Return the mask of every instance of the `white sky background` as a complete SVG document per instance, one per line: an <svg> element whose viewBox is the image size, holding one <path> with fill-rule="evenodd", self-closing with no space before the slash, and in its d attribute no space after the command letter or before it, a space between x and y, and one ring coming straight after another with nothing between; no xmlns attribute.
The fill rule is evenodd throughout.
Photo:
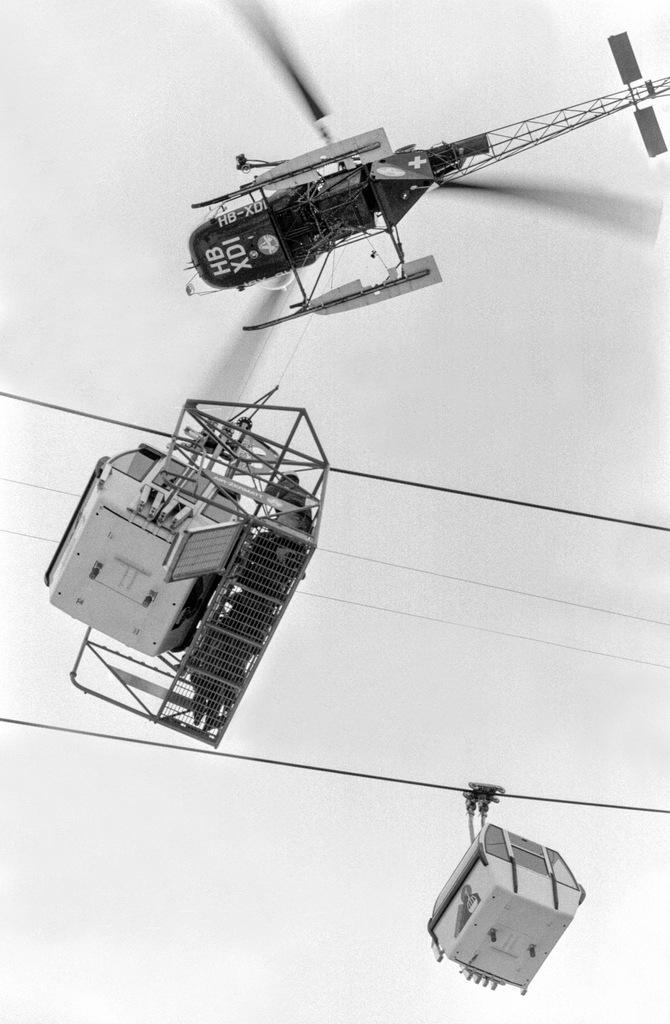
<svg viewBox="0 0 670 1024"><path fill-rule="evenodd" d="M653 522L669 523L668 214L660 208L670 182L670 158L648 161L629 112L493 168L482 180L590 191L582 217L465 190L425 198L401 224L407 258L435 253L444 284L358 313L301 320L266 337L239 335L257 299L236 294L186 299L187 236L198 220L188 205L235 185L234 154L275 158L319 145L287 86L227 7L193 3L7 3L4 12L5 175L0 283L3 389L170 430L185 397L233 398L250 372L244 396L252 399L283 377L279 400L306 406L333 464ZM333 1021L442 1023L664 1020L667 1010L668 823L654 816L508 801L494 819L559 849L587 890L587 901L523 1001L511 988L492 994L465 984L454 965L434 963L425 926L435 897L468 843L461 797L1 727L0 754L4 794L0 854L1 1024L308 1024ZM222 749L457 784L484 777L517 792L668 806L668 669L325 601L327 595L670 666L670 628L322 553L317 555L228 732ZM393 146L458 138L620 88L606 36L628 29L645 76L668 74L670 16L660 3L282 2L272 7L319 84L340 137L384 125ZM666 535L332 476L321 539L323 547L670 622ZM48 543L2 534L4 715L167 740L171 735L80 694L67 681L83 628L49 606L41 577L53 549ZM4 401L1 475L79 493L99 455L120 452L142 435ZM1 527L57 539L71 514L74 498L4 483ZM670 102L655 105L670 138ZM660 217L657 240L642 230ZM354 257L339 279L360 273Z"/></svg>

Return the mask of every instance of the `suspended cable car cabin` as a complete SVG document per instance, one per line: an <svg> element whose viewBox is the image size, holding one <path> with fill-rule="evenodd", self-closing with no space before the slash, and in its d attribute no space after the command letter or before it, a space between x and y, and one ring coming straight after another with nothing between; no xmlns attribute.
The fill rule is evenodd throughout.
<svg viewBox="0 0 670 1024"><path fill-rule="evenodd" d="M438 896L428 926L434 954L439 962L445 957L462 965L461 971L466 978L493 988L505 984L518 986L523 994L574 917L586 894L558 852L489 823L484 826Z"/></svg>
<svg viewBox="0 0 670 1024"><path fill-rule="evenodd" d="M241 405L188 401L165 450L148 444L98 462L45 575L51 603L89 626L70 677L76 686L113 704L216 746L220 741L315 550L328 465L305 410L263 404ZM86 659L87 683L79 676Z"/></svg>

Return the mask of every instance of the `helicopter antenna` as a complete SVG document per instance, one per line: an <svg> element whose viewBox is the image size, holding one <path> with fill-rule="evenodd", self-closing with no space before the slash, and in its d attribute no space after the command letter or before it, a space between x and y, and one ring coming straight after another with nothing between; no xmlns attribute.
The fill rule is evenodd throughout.
<svg viewBox="0 0 670 1024"><path fill-rule="evenodd" d="M301 69L295 57L291 54L269 14L260 0L232 0L234 8L282 67L307 107L317 130L327 144L333 140L325 126L321 123L327 114L317 97L314 89Z"/></svg>
<svg viewBox="0 0 670 1024"><path fill-rule="evenodd" d="M481 824L480 828L484 828L490 803L499 803L499 797L505 794L505 788L494 784L478 783L469 782L469 790L462 791L465 799L470 839L471 843L475 841L474 820L475 811L479 811Z"/></svg>

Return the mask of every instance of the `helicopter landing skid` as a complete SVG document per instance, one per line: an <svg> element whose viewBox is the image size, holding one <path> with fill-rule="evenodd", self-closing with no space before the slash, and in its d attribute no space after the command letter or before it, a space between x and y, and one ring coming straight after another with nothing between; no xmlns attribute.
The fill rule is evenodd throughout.
<svg viewBox="0 0 670 1024"><path fill-rule="evenodd" d="M386 280L380 284L364 287L358 279L323 294L315 299L302 302L296 311L281 317L258 324L243 326L244 331L262 330L313 313L325 315L370 305L441 282L441 277L433 255L405 263L402 272L392 271Z"/></svg>

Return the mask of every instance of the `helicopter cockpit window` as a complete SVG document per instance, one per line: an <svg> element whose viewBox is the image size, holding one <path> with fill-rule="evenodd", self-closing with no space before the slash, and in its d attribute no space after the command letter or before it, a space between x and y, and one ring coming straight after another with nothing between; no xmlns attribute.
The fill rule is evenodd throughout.
<svg viewBox="0 0 670 1024"><path fill-rule="evenodd" d="M507 850L502 829L496 826L490 825L486 832L485 845L485 849L487 853L504 860L509 860L509 856Z"/></svg>
<svg viewBox="0 0 670 1024"><path fill-rule="evenodd" d="M568 886L574 889L580 889L569 869L563 860L557 852L547 848L548 857L553 869L557 882Z"/></svg>
<svg viewBox="0 0 670 1024"><path fill-rule="evenodd" d="M161 457L160 453L146 447L143 447L137 450L127 452L111 460L114 469L127 475L138 481L143 479L157 460Z"/></svg>
<svg viewBox="0 0 670 1024"><path fill-rule="evenodd" d="M518 865L528 868L539 874L546 875L548 874L541 846L539 844L529 841L510 833L509 838L515 859Z"/></svg>

